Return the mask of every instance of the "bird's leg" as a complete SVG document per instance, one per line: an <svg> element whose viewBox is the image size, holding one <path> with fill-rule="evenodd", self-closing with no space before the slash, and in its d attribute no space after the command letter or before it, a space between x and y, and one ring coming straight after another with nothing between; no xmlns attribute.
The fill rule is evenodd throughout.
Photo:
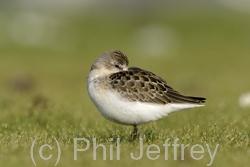
<svg viewBox="0 0 250 167"><path fill-rule="evenodd" d="M138 130L137 125L133 125L134 129L132 135L134 141L136 139Z"/></svg>

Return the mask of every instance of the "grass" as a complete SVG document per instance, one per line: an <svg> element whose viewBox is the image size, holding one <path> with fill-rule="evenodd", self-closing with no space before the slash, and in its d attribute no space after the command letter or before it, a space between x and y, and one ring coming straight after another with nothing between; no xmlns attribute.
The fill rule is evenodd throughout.
<svg viewBox="0 0 250 167"><path fill-rule="evenodd" d="M67 21L62 21L57 33L62 35L56 36L55 42L59 42L58 46L25 46L11 41L5 45L0 45L0 93L0 162L6 166L33 166L30 155L30 149L35 137L34 156L37 166L54 166L57 158L57 145L55 139L59 142L62 155L57 166L156 166L207 166L211 160L206 145L207 143L212 151L220 144L211 166L247 166L249 162L250 151L249 134L249 108L241 108L238 103L238 99L241 94L249 91L249 52L249 21L248 17L225 11L218 12L214 14L205 13L179 13L173 14L166 13L167 17L160 11L153 13L150 17L138 14L138 17L132 17L133 13L126 15L113 15L109 13L81 16L65 16ZM207 98L207 103L205 107L172 114L165 118L139 127L139 131L143 137L143 157L139 160L133 160L130 155L139 156L139 139L132 141L130 135L134 128L115 124L106 120L101 116L88 97L86 89L86 79L91 65L97 56L110 49L121 49L129 58L131 66L138 66L152 71L166 79L171 86L183 93ZM178 35L179 41L177 51L167 52L156 57L143 57L141 50L135 48L134 35L139 28L152 24L159 24L164 27L172 27ZM175 139L179 138L178 144L189 144L184 153L185 157L181 161L181 147L177 148L177 160L174 160L174 149L171 145L169 149L168 160L165 160L165 149L163 145L168 137L172 145ZM87 151L78 153L78 158L74 161L74 138L84 138L90 142L90 147ZM204 147L204 157L200 160L194 160L190 154L191 146L198 144ZM107 150L107 160L103 160L102 149L98 147L96 156L97 160L93 160L93 138L96 138L97 144L103 144ZM150 160L146 154L146 149L150 146L151 150L158 151L151 144L159 145L160 153L150 154L153 158L159 155L158 160ZM50 144L53 149L45 147L43 151L44 158L53 155L49 161L42 160L39 156L39 147L45 144ZM120 138L120 160L116 159L117 143L111 142L109 138ZM110 160L110 145L113 146L114 160ZM77 148L86 148L86 142L79 142ZM196 153L195 157L199 157L203 154ZM59 20L63 20L61 16L57 16Z"/></svg>

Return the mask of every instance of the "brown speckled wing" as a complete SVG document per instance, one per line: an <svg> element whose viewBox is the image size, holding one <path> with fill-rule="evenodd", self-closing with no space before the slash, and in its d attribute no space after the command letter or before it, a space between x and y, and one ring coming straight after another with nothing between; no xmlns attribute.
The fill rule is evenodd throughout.
<svg viewBox="0 0 250 167"><path fill-rule="evenodd" d="M154 103L163 105L169 103L185 103L200 104L205 103L206 98L198 97L185 96L176 91L167 84L166 81L149 71L144 70L136 67L131 67L127 71L123 71L113 74L109 77L110 87L121 94L124 97L132 101L137 101L149 103Z"/></svg>

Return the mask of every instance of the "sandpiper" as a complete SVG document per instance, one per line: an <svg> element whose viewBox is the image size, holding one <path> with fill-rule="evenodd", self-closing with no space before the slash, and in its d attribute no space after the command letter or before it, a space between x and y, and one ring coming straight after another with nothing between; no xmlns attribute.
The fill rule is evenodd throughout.
<svg viewBox="0 0 250 167"><path fill-rule="evenodd" d="M137 125L146 123L157 120L164 117L173 112L185 109L204 106L206 99L202 97L195 97L182 95L167 84L165 80L153 73L137 67L132 67L128 68L129 62L127 56L120 51L116 50L112 50L104 53L98 57L91 67L91 69L87 79L87 87L89 96L103 117L111 121L121 124L134 126L133 138L136 138L138 129Z"/></svg>

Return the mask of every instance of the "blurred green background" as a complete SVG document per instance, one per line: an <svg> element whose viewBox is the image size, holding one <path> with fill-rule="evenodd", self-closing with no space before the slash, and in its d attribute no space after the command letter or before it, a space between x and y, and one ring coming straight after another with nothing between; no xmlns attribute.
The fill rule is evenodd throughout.
<svg viewBox="0 0 250 167"><path fill-rule="evenodd" d="M202 96L207 97L207 103L205 107L177 113L155 122L140 127L139 131L145 131L146 136L145 143L149 145L153 143L163 145L166 138L181 138L180 143L199 144L209 144L213 147L220 143L218 152L212 166L248 166L250 162L249 125L249 97L245 98L246 103L240 102L241 95L250 92L249 64L250 60L250 3L245 1L222 0L202 2L196 0L160 1L75 1L41 1L37 2L11 0L0 2L0 126L0 162L6 166L34 166L31 160L29 152L33 139L37 137L37 151L40 144L49 143L56 147L54 136L58 139L62 149L62 157L57 166L132 166L150 166L154 165L163 166L205 166L209 161L209 156L204 156L203 160L197 161L190 158L184 161L163 160L163 150L160 159L153 161L146 158L138 161L131 160L129 153L139 146L128 139L133 128L108 122L101 116L88 97L86 87L86 79L91 66L95 59L101 54L106 51L115 49L120 50L128 56L131 66L137 66L155 73L165 79L174 88L185 95ZM123 139L121 161L102 160L100 150L98 160L94 161L91 152L82 153L78 161L73 161L73 137L87 137L90 141L94 137L98 138L99 143L110 144L108 139L116 135ZM36 150L37 166L54 166L56 157L48 161L39 160ZM50 149L45 156L49 155Z"/></svg>

